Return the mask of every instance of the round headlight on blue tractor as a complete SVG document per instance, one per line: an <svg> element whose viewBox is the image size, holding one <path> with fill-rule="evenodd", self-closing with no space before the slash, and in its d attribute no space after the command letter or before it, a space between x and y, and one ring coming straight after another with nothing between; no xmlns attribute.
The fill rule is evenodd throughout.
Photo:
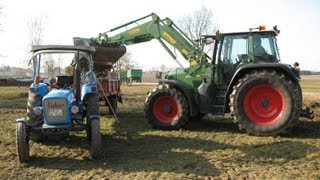
<svg viewBox="0 0 320 180"><path fill-rule="evenodd" d="M43 108L41 107L35 107L33 110L34 114L37 115L41 115L43 112Z"/></svg>
<svg viewBox="0 0 320 180"><path fill-rule="evenodd" d="M75 105L74 104L71 108L71 112L74 114L78 113L79 112L79 108Z"/></svg>

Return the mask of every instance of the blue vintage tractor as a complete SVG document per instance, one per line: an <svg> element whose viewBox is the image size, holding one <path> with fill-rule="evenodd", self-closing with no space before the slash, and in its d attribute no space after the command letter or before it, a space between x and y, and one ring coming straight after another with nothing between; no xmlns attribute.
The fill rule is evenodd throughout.
<svg viewBox="0 0 320 180"><path fill-rule="evenodd" d="M25 162L29 160L29 141L43 141L49 138L56 137L60 139L68 134L72 131L86 130L89 144L90 154L90 158L95 159L99 157L101 146L100 121L99 118L99 98L97 89L96 78L93 68L92 52L95 53L95 48L90 46L48 45L43 46L33 46L32 50L33 56L29 63L33 65L34 73L34 81L30 86L27 107L27 118L16 119L16 133L18 154L20 162ZM70 71L69 75L61 73L61 69L58 69L59 75L54 78L48 76L54 76L55 72L58 68L54 68L51 60L57 53L61 64L65 60L60 57L61 54L69 54L71 64L69 67ZM51 79L45 83L44 77Z"/></svg>

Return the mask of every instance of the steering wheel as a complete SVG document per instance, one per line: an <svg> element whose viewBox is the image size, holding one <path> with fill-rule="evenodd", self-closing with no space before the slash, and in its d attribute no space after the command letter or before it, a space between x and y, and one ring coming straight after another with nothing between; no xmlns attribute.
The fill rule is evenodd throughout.
<svg viewBox="0 0 320 180"><path fill-rule="evenodd" d="M247 63L248 61L248 55L246 54L238 54L238 58L237 62L238 64L243 63Z"/></svg>

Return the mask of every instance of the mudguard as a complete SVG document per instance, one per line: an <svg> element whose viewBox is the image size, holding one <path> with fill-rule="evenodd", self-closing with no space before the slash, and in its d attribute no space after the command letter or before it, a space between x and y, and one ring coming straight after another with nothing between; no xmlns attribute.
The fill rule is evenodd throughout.
<svg viewBox="0 0 320 180"><path fill-rule="evenodd" d="M159 84L163 83L165 84L169 84L174 86L182 92L185 96L188 102L190 110L190 116L193 117L198 114L199 114L199 106L198 108L197 103L198 105L196 97L199 97L196 95L196 91L193 89L186 88L183 84L175 80L161 79L160 81L159 79Z"/></svg>
<svg viewBox="0 0 320 180"><path fill-rule="evenodd" d="M97 88L97 84L95 83L87 83L89 84L85 84L82 86L81 93L81 99L83 102L83 98L85 97L85 95L94 93L98 93Z"/></svg>
<svg viewBox="0 0 320 180"><path fill-rule="evenodd" d="M47 84L43 83L39 83L39 84L32 83L29 88L30 90L30 92L28 93L40 94L42 98L43 97L48 93L48 88Z"/></svg>
<svg viewBox="0 0 320 180"><path fill-rule="evenodd" d="M20 119L16 119L16 123L27 123L27 122L26 118L18 118Z"/></svg>

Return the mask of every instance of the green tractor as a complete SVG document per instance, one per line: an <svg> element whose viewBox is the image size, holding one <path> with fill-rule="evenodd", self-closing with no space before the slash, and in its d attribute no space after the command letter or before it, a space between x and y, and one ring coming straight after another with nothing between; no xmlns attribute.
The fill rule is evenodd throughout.
<svg viewBox="0 0 320 180"><path fill-rule="evenodd" d="M149 92L146 99L144 109L149 123L154 127L164 129L178 129L184 126L192 119L198 119L207 114L220 115L230 113L234 121L240 128L250 134L259 135L276 135L285 133L295 125L301 114L311 116L311 113L302 113L302 94L298 76L290 65L280 63L276 37L280 33L276 26L266 31L264 26L251 29L247 32L227 33L216 33L216 35L204 36L199 40L203 44L213 44L213 55L208 55L168 18L161 19L155 13L151 14L120 26L104 33L100 33L98 37L90 39L90 44L105 47L116 47L124 44L128 45L135 44L157 39L172 57L176 59L175 55L168 46L177 49L186 60L190 62L190 67L178 69L167 73L163 79L159 80L159 85ZM119 31L124 30L109 37L109 33L113 31Z"/></svg>

